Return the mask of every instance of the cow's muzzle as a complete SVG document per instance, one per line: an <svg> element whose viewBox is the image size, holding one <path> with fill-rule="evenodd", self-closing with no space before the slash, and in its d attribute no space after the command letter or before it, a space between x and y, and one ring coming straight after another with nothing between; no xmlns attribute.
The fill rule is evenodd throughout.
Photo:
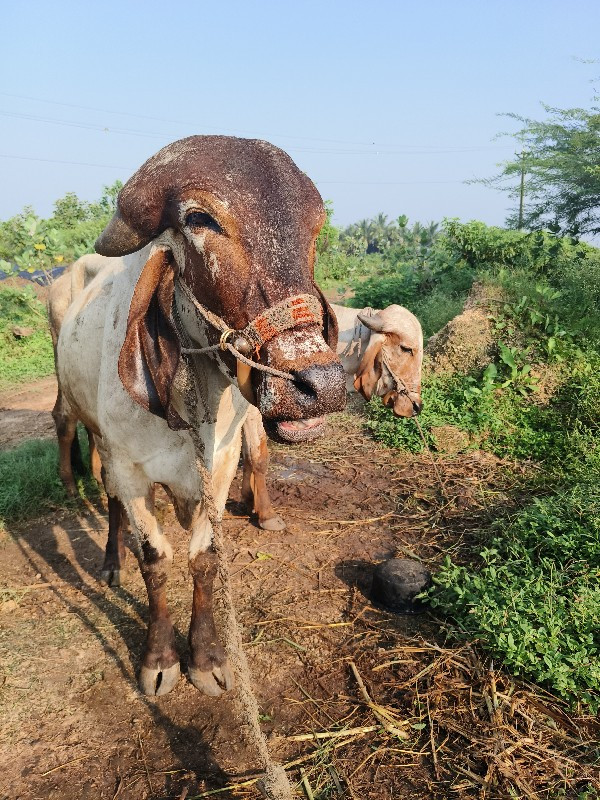
<svg viewBox="0 0 600 800"><path fill-rule="evenodd" d="M383 398L383 403L386 407L391 408L395 416L405 418L414 417L421 413L423 404L420 395L411 392L403 391L389 391Z"/></svg>

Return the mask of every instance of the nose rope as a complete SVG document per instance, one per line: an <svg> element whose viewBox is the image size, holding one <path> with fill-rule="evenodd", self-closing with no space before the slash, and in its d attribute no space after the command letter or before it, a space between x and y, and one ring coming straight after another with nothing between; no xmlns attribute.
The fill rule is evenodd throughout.
<svg viewBox="0 0 600 800"><path fill-rule="evenodd" d="M253 368L268 374L295 382L299 381L298 376L256 362L240 352L239 347L244 343L257 354L263 345L279 333L296 327L301 324L317 324L322 328L323 320L323 312L320 301L312 295L306 294L295 295L269 308L253 320L241 331L228 327L224 320L199 302L185 283L179 280L177 285L208 324L221 333L218 344L202 348L181 347L181 352L187 355L199 355L219 351L229 351L236 359ZM235 335L234 344L229 339Z"/></svg>

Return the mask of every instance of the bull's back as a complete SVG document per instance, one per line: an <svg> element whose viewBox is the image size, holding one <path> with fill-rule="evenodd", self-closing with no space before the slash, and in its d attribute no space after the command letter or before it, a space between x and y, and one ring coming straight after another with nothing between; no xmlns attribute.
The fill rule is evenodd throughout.
<svg viewBox="0 0 600 800"><path fill-rule="evenodd" d="M64 315L58 339L57 352L57 375L65 398L72 412L88 427L98 433L98 408L99 386L103 354L103 345L108 311L112 297L114 273L120 264L114 263L109 265L84 288L79 291ZM115 263L119 259L110 259Z"/></svg>
<svg viewBox="0 0 600 800"><path fill-rule="evenodd" d="M339 330L337 352L347 377L347 391L354 391L353 382L353 377L357 370L362 356L370 338L371 332L362 325L361 331L362 344L360 349L355 345L351 344L356 341L357 327L357 315L361 309L347 307L336 304L331 304L337 320Z"/></svg>

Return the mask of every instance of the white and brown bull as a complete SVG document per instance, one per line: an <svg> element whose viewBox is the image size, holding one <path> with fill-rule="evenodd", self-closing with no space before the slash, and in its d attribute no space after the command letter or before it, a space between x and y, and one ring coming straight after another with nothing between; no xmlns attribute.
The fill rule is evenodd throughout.
<svg viewBox="0 0 600 800"><path fill-rule="evenodd" d="M357 313L356 309L332 304L339 328L337 352L347 377L348 390L356 389L368 401L373 396L381 396L385 405L391 408L397 417L412 417L421 412L421 374L423 355L423 333L418 319L406 308L396 305L391 305L382 310L365 309ZM268 464L267 439L260 415L255 409L250 409L243 427L243 447L244 461L242 487L242 497L248 508L257 514L259 525L266 530L284 530L285 524L272 505L266 483Z"/></svg>
<svg viewBox="0 0 600 800"><path fill-rule="evenodd" d="M115 569L120 569L124 507L137 545L137 555L149 597L150 619L139 682L145 694L163 694L173 688L181 671L165 591L172 551L153 513L153 485L162 484L171 495L180 524L190 531L189 564L194 586L190 632L190 679L197 688L215 696L231 684L231 672L215 631L212 608L212 586L217 566L207 508L212 499L221 515L239 458L242 426L251 400L260 411L266 428L281 440L302 441L321 433L324 415L345 405L345 376L336 352L336 320L313 280L316 237L326 217L318 190L283 151L263 141L200 135L171 144L149 159L125 185L118 198L118 210L95 246L111 262L76 296L64 316L57 345L57 363L63 413L72 420L80 419L94 434L102 462L109 505L109 537L115 556ZM197 465L198 443L202 443L203 465L212 479L214 497L206 497ZM208 352L186 354L182 365L182 351L212 349ZM198 420L190 432L190 419Z"/></svg>

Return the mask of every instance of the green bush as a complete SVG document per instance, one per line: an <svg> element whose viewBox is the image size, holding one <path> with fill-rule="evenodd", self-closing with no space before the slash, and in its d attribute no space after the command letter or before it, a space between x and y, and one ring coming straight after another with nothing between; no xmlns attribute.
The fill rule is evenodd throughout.
<svg viewBox="0 0 600 800"><path fill-rule="evenodd" d="M597 622L600 612L600 495L598 463L592 463L587 479L548 497L538 498L506 522L499 522L485 538L475 566L458 566L448 557L436 577L428 598L433 608L445 609L467 635L478 637L514 673L529 676L549 687L572 704L583 703L594 713L600 708L600 634Z"/></svg>
<svg viewBox="0 0 600 800"><path fill-rule="evenodd" d="M55 211L50 219L39 218L31 207L26 207L20 214L0 223L0 269L7 274L20 271L33 272L39 270L48 274L55 266L72 261L85 253L92 252L94 242L112 215L116 202L116 197L122 185L119 180L111 186L104 187L104 193L98 202L90 204L80 201L74 193L69 193L55 202Z"/></svg>
<svg viewBox="0 0 600 800"><path fill-rule="evenodd" d="M600 387L598 250L546 234L527 234L490 229L480 223L446 223L447 247L456 247L457 268L450 276L450 284L458 275L475 274L486 283L502 286L506 301L493 306L492 331L496 341L496 358L482 373L423 377L423 407L420 422L429 445L436 448L433 428L450 425L465 433L463 446L488 450L503 458L537 462L537 469L527 478L519 477L519 494L529 496L524 506L508 517L501 509L496 522L462 545L458 555L445 560L427 597L433 608L443 610L454 622L455 635L476 638L509 670L544 684L574 706L580 703L593 712L600 710L600 636L597 621L600 610ZM367 405L368 424L379 441L412 452L421 452L423 445L413 420L395 419L378 400ZM402 276L366 281L363 287L382 303L407 297L414 286ZM443 298L441 318L451 292L445 292L443 272L436 290Z"/></svg>
<svg viewBox="0 0 600 800"><path fill-rule="evenodd" d="M445 246L457 257L479 273L504 273L500 280L511 290L515 291L515 278L523 285L542 279L560 290L560 301L557 305L564 320L569 322L571 330L592 341L600 342L600 250L584 242L580 242L568 237L558 237L547 231L523 232L490 227L480 222L461 223L456 220L445 220L444 225Z"/></svg>

